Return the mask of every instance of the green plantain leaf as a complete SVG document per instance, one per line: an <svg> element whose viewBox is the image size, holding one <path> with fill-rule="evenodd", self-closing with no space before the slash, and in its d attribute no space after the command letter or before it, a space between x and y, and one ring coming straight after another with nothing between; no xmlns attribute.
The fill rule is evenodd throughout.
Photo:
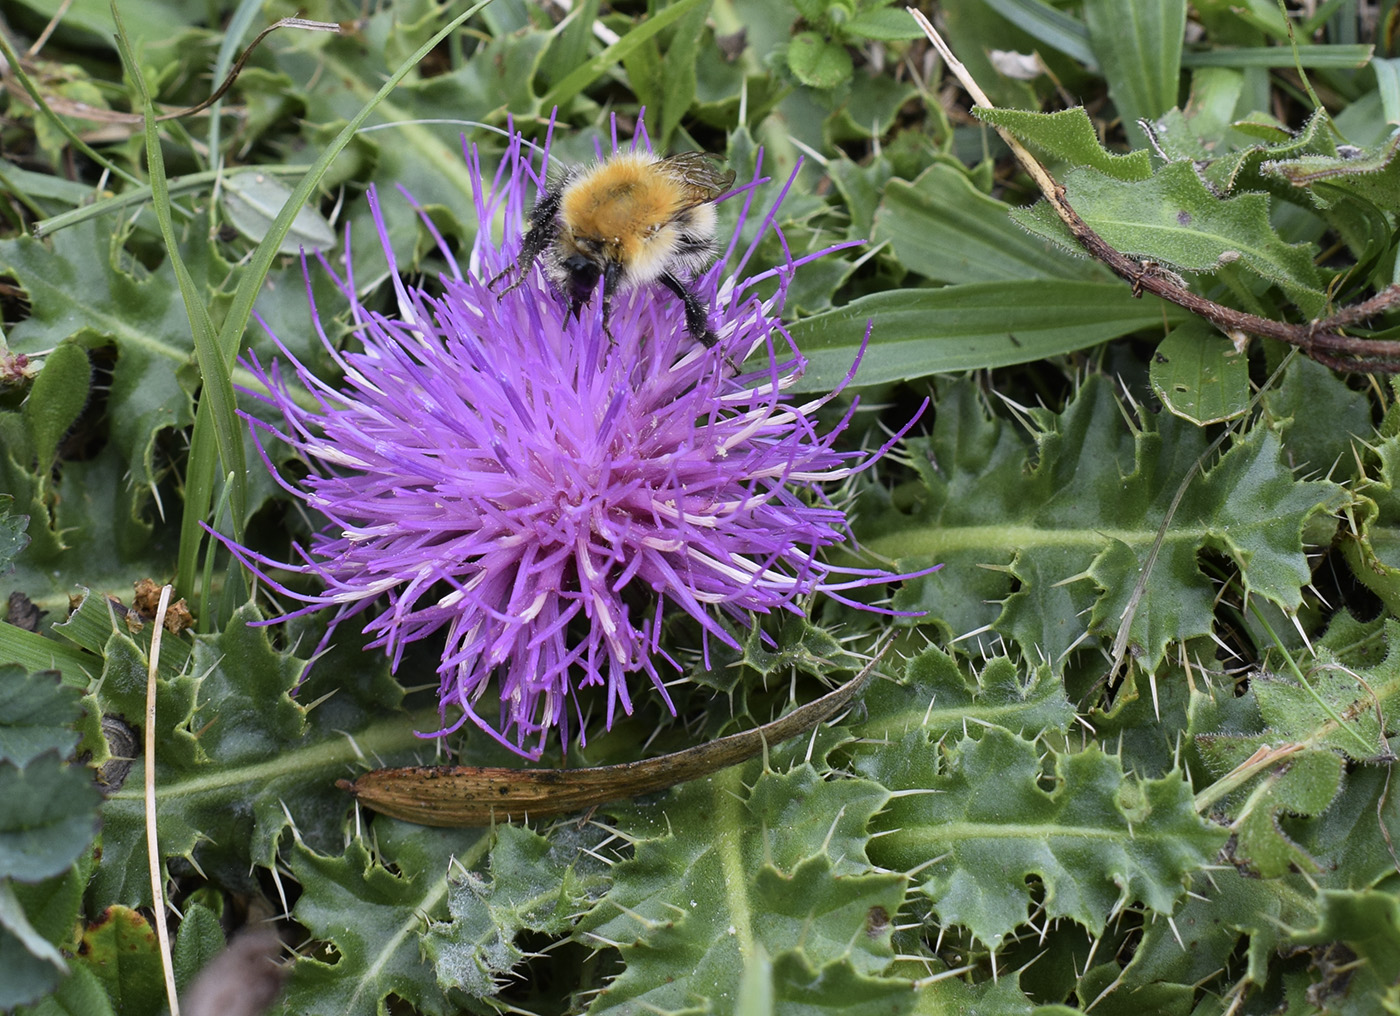
<svg viewBox="0 0 1400 1016"><path fill-rule="evenodd" d="M945 750L928 741L886 781L895 798L873 822L878 835L870 843L871 860L892 870L919 869L920 886L944 924L962 924L992 949L1029 917L1031 894L1026 880L1032 876L1044 884L1046 918L1068 917L1097 935L1115 910L1138 900L1159 914L1171 914L1191 874L1211 862L1226 838L1226 832L1197 818L1188 784L1177 772L1157 781L1125 778L1118 760L1093 747L1075 754L1055 753L1043 768L1038 745L994 726L977 738L963 737ZM1053 790L1043 786L1045 775L1052 774Z"/></svg>
<svg viewBox="0 0 1400 1016"><path fill-rule="evenodd" d="M1136 124L1139 119L1153 120L1178 104L1179 81L1187 8L1186 0L1160 0L1154 3L1140 3L1135 0L1085 0L1083 7L1090 46L1107 81L1108 89L1130 139L1140 143L1143 134Z"/></svg>
<svg viewBox="0 0 1400 1016"><path fill-rule="evenodd" d="M1171 642L1209 634L1216 585L1201 572L1196 555L1207 546L1232 560L1244 589L1290 610L1298 608L1310 573L1302 540L1308 520L1342 503L1342 491L1332 483L1296 481L1279 467L1279 439L1269 428L1256 428L1235 442L1203 476L1192 472L1208 443L1201 431L1168 415L1144 418L1131 430L1106 378L1092 375L1062 415L1035 410L1037 462L1028 470L1026 449L1007 427L987 417L969 383L947 386L940 394L932 436L909 443L921 483L897 494L892 510L865 518L859 532L862 544L910 569L944 561L942 571L907 583L895 599L897 609L929 611L923 623L936 623L955 636L987 625L1058 668L1072 649L1095 637L1111 644L1163 524L1167 531L1131 620L1130 647L1143 666L1155 668ZM1166 514L1184 480L1187 491L1169 520Z"/></svg>
<svg viewBox="0 0 1400 1016"><path fill-rule="evenodd" d="M930 290L892 291L861 297L840 308L797 321L789 330L809 363L806 372L794 385L795 392L829 391L845 378L860 353L867 326L874 325L854 383L864 385L1022 363L1079 350L1145 328L1158 328L1185 319L1185 312L1152 298L1135 299L1125 283L1021 278L1013 281L970 283Z"/></svg>
<svg viewBox="0 0 1400 1016"><path fill-rule="evenodd" d="M1182 271L1210 273L1235 263L1281 288L1309 316L1319 315L1327 304L1310 244L1285 244L1269 221L1269 197L1261 193L1245 193L1222 200L1208 191L1190 163L1174 161L1146 181L1119 181L1090 170L1071 170L1062 180L1070 206L1116 250ZM1069 250L1079 249L1057 215L1043 202L1029 209L1017 209L1013 214L1017 221L1036 234L1058 241Z"/></svg>
<svg viewBox="0 0 1400 1016"><path fill-rule="evenodd" d="M1012 207L977 190L965 172L939 162L911 182L889 181L874 220L874 241L890 241L901 266L935 281L950 283L971 283L1034 278L1057 278L1094 281L1105 280L1105 273L1092 262L1066 254L1063 250L1018 228L1008 217Z"/></svg>

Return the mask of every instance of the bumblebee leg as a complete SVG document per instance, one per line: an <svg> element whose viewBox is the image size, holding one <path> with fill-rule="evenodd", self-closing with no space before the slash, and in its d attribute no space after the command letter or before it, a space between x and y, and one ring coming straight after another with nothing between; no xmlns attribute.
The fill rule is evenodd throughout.
<svg viewBox="0 0 1400 1016"><path fill-rule="evenodd" d="M562 187L553 192L541 194L530 216L530 226L523 239L520 253L516 263L500 272L487 283L488 290L494 290L497 283L514 269L519 269L518 278L498 294L499 299L522 284L535 260L549 247L558 234L557 216L562 202Z"/></svg>
<svg viewBox="0 0 1400 1016"><path fill-rule="evenodd" d="M688 330L693 337L708 348L717 345L718 336L708 327L707 310L703 302L683 283L669 272L661 275L659 281L669 290L682 301L685 311Z"/></svg>
<svg viewBox="0 0 1400 1016"><path fill-rule="evenodd" d="M604 332L611 340L612 336L609 326L612 299L621 277L621 267L617 262L610 261L605 265L602 275L602 324Z"/></svg>

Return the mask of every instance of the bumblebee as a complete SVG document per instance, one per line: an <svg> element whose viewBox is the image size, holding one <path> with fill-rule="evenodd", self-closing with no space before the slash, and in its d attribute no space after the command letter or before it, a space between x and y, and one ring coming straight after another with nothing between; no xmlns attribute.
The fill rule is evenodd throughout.
<svg viewBox="0 0 1400 1016"><path fill-rule="evenodd" d="M488 282L491 289L515 268L520 274L500 295L520 286L532 265L539 259L548 278L566 296L575 315L601 282L603 323L606 328L615 294L659 281L683 303L689 334L709 348L719 340L708 324L706 306L691 288L694 277L710 266L716 254L714 201L733 184L734 171L722 171L711 156L693 151L663 158L642 150L618 153L592 167L570 167L551 190L541 194L533 210L517 263Z"/></svg>

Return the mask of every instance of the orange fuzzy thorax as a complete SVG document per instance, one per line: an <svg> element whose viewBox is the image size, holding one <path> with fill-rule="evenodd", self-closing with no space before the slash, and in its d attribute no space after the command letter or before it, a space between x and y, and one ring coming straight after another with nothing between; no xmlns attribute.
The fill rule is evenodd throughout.
<svg viewBox="0 0 1400 1016"><path fill-rule="evenodd" d="M686 194L678 180L655 168L658 158L648 153L621 154L591 169L570 184L563 195L561 220L567 225L575 245L604 255L627 266L632 281L652 278L662 270L661 262L674 244L675 219L686 203Z"/></svg>

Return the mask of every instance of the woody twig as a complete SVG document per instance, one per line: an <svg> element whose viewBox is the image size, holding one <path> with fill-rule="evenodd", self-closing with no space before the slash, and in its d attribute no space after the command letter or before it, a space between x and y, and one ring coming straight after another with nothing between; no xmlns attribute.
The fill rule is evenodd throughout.
<svg viewBox="0 0 1400 1016"><path fill-rule="evenodd" d="M1131 284L1134 295L1150 292L1211 322L1232 338L1247 334L1274 339L1295 346L1318 362L1338 370L1359 372L1400 373L1400 342L1361 338L1345 334L1342 330L1400 305L1400 284L1392 284L1365 301L1343 307L1331 315L1304 323L1278 321L1226 307L1188 290L1171 272L1118 251L1083 220L1066 199L1065 189L1009 131L995 128L1085 252ZM979 105L993 109L993 104L921 11L908 9L959 81Z"/></svg>

